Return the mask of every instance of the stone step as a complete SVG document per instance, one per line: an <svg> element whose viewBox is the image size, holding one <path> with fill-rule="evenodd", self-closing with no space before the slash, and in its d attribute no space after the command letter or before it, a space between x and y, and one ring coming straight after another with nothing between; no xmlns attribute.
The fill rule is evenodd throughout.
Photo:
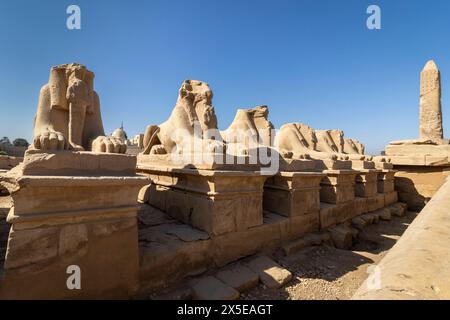
<svg viewBox="0 0 450 320"><path fill-rule="evenodd" d="M218 272L215 276L220 280L227 285L240 292L245 292L251 289L259 284L259 275L246 266L240 263L236 263L232 265L224 268Z"/></svg>
<svg viewBox="0 0 450 320"><path fill-rule="evenodd" d="M277 263L271 259L266 256L259 256L249 261L246 265L253 271L258 274L262 283L269 288L276 289L281 287L289 282L292 278L292 273L286 269L282 267Z"/></svg>
<svg viewBox="0 0 450 320"><path fill-rule="evenodd" d="M193 298L196 300L238 300L240 295L238 291L227 285L215 277L213 276L207 276L202 278L192 280L190 285L192 290Z"/></svg>
<svg viewBox="0 0 450 320"><path fill-rule="evenodd" d="M321 245L322 243L327 241L330 237L327 233L319 234L314 234L310 233L312 234L307 234L304 236L300 238L290 242L282 246L281 247L282 250L284 255L289 255L297 252L306 247L313 246Z"/></svg>

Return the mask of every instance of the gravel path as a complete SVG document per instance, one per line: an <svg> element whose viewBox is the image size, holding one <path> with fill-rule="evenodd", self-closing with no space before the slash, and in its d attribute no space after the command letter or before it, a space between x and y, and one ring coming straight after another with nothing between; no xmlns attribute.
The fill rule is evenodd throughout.
<svg viewBox="0 0 450 320"><path fill-rule="evenodd" d="M360 234L357 242L351 250L342 250L327 246L311 247L287 257L276 255L275 257L278 262L294 274L294 279L286 286L277 290L271 290L260 286L241 296L241 299L283 299L308 300L325 299L330 300L350 299L359 287L368 276L367 269L370 265L378 263L381 259L400 237L417 214L409 211L404 217L393 217L391 221L381 221L377 224L370 225Z"/></svg>

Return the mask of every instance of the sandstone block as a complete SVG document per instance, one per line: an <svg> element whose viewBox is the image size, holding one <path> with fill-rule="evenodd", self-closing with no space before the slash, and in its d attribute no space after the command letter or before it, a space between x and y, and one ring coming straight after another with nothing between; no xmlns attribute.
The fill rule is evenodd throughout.
<svg viewBox="0 0 450 320"><path fill-rule="evenodd" d="M197 280L193 280L191 285L194 299L199 300L235 300L239 298L239 292L224 283L216 278L212 276L208 276Z"/></svg>
<svg viewBox="0 0 450 320"><path fill-rule="evenodd" d="M242 293L249 290L254 287L258 285L259 281L259 275L244 265L237 263L225 268L219 271L215 276L224 283L229 286Z"/></svg>
<svg viewBox="0 0 450 320"><path fill-rule="evenodd" d="M387 221L391 220L392 216L391 215L391 211L387 208L383 208L385 209L382 209L376 212L379 212L380 219L383 220Z"/></svg>
<svg viewBox="0 0 450 320"><path fill-rule="evenodd" d="M356 228L360 230L361 230L367 226L368 224L369 226L368 220L366 220L361 217L356 217L352 219L352 225Z"/></svg>
<svg viewBox="0 0 450 320"><path fill-rule="evenodd" d="M274 289L279 288L289 282L292 278L292 273L287 270L283 268L273 260L265 256L261 256L256 258L255 258L248 262L247 265L249 268L259 275L261 282L269 288Z"/></svg>
<svg viewBox="0 0 450 320"><path fill-rule="evenodd" d="M63 258L74 254L78 258L83 256L87 253L88 247L87 248L88 236L88 231L86 225L82 224L75 225L69 225L62 228L60 232L58 254Z"/></svg>
<svg viewBox="0 0 450 320"><path fill-rule="evenodd" d="M384 193L385 201L384 200L385 206L387 206L397 202L398 200L398 196L396 191L391 191L393 192L388 192Z"/></svg>
<svg viewBox="0 0 450 320"><path fill-rule="evenodd" d="M343 224L336 226L329 229L329 232L335 246L340 249L348 249L352 246L353 242L353 234L351 229Z"/></svg>

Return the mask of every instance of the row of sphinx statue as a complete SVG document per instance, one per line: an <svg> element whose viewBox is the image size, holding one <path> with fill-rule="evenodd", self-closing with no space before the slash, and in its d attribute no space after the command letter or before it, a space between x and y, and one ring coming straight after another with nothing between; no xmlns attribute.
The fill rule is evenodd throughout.
<svg viewBox="0 0 450 320"><path fill-rule="evenodd" d="M274 148L286 158L301 159L309 159L371 160L372 156L364 155L364 146L355 139L345 138L342 130L316 130L306 125L299 123L284 124L277 132L268 118L269 111L267 106L260 106L250 109L239 109L231 125L225 131L219 131L217 119L212 103L213 93L207 83L194 80L185 80L179 90L177 102L168 120L159 125L150 125L145 129L143 154L163 154L191 152L181 140L188 137L212 152L226 152L245 156L250 146L262 146ZM82 65L74 63L56 66L51 68L49 80L40 91L39 102L34 124L34 134L33 143L29 148L43 150L65 150L122 153L126 153L126 146L124 142L112 136L105 135L101 116L99 96L94 89L94 73ZM182 131L184 138L173 133Z"/></svg>

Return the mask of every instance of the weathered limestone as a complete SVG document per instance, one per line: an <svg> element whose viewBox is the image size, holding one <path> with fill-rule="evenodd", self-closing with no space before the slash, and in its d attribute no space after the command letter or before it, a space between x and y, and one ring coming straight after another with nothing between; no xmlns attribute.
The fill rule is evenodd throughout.
<svg viewBox="0 0 450 320"><path fill-rule="evenodd" d="M235 300L239 298L239 292L224 283L218 279L212 276L208 276L200 279L196 279L192 281L192 288L194 299L199 300Z"/></svg>
<svg viewBox="0 0 450 320"><path fill-rule="evenodd" d="M289 282L292 278L292 273L287 270L283 268L273 260L265 256L261 256L253 259L248 262L247 265L253 271L258 274L262 283L269 288L274 289L279 288Z"/></svg>
<svg viewBox="0 0 450 320"><path fill-rule="evenodd" d="M394 177L396 172L395 170L379 170L378 173L377 180L378 178L377 185L377 189L378 193L386 193L393 192L395 189Z"/></svg>
<svg viewBox="0 0 450 320"><path fill-rule="evenodd" d="M429 139L435 141L439 141L443 139L442 113L441 108L441 92L440 73L434 61L430 60L426 64L420 75L420 120L419 118L420 126L420 139Z"/></svg>
<svg viewBox="0 0 450 320"><path fill-rule="evenodd" d="M264 189L264 197L263 204L264 210L279 214L283 216L290 217L309 214L317 214L320 209L320 183L325 174L317 172L290 172L284 171L268 179L265 184Z"/></svg>
<svg viewBox="0 0 450 320"><path fill-rule="evenodd" d="M135 158L130 156L107 154L95 154L83 152L66 152L44 153L37 151L28 151L22 164L7 173L2 179L2 184L10 191L14 204L8 215L7 221L12 224L6 257L4 278L2 282L1 297L10 299L25 298L65 298L124 297L132 295L138 287L138 256L136 215L138 190L147 183L147 178L134 176ZM69 265L80 266L82 290L68 290L66 283L68 276L66 270ZM54 172L51 168L58 162L61 167L55 166Z"/></svg>
<svg viewBox="0 0 450 320"><path fill-rule="evenodd" d="M321 202L333 204L341 204L350 201L354 200L355 196L355 177L358 172L351 170L325 170L326 177L321 181L320 198Z"/></svg>
<svg viewBox="0 0 450 320"><path fill-rule="evenodd" d="M267 177L255 171L221 170L201 170L168 168L156 166L143 166L138 162L137 171L145 174L152 180L152 184L148 186L146 198L151 205L167 213L178 220L205 231L212 235L216 235L245 230L263 223L262 206L263 185Z"/></svg>
<svg viewBox="0 0 450 320"><path fill-rule="evenodd" d="M378 177L379 171L372 169L363 169L358 171L356 175L355 194L358 197L369 198L377 195L378 191Z"/></svg>
<svg viewBox="0 0 450 320"><path fill-rule="evenodd" d="M227 144L227 151L233 154L239 155L242 154L248 154L252 148L257 148L260 146L264 146L269 147L273 145L274 135L274 126L268 119L269 110L267 106L259 106L252 109L238 109L235 118L229 127L225 130L221 131L221 135Z"/></svg>
<svg viewBox="0 0 450 320"><path fill-rule="evenodd" d="M385 300L394 299L450 299L450 259L448 247L448 236L450 228L450 221L447 216L450 209L450 183L448 179L426 206L415 219L395 245L378 264L380 279L379 286L369 286L377 281L371 275L354 295L353 299L381 299Z"/></svg>
<svg viewBox="0 0 450 320"><path fill-rule="evenodd" d="M241 263L237 263L230 266L226 267L218 272L215 276L225 284L242 293L247 291L258 285L259 281L259 275Z"/></svg>
<svg viewBox="0 0 450 320"><path fill-rule="evenodd" d="M331 236L332 241L336 248L343 249L348 249L352 246L353 242L353 234L351 228L349 227L345 224L340 224L329 229L329 232Z"/></svg>
<svg viewBox="0 0 450 320"><path fill-rule="evenodd" d="M349 154L359 154L363 155L365 152L365 146L357 140L355 139L349 138L345 138L344 141L344 147L343 149L344 153Z"/></svg>
<svg viewBox="0 0 450 320"><path fill-rule="evenodd" d="M217 120L212 103L213 94L208 84L204 82L195 80L185 80L181 86L176 104L169 119L159 126L151 125L147 127L144 138L144 144L145 148L142 154L157 154L214 152L223 153L224 147L220 133L217 128Z"/></svg>
<svg viewBox="0 0 450 320"><path fill-rule="evenodd" d="M321 207L319 215L320 219L320 228L324 229L352 219L353 218L369 211L368 204L371 198L365 198L355 197L354 200L339 204L332 204L321 202Z"/></svg>
<svg viewBox="0 0 450 320"><path fill-rule="evenodd" d="M263 223L262 197L264 182L268 176L263 173L257 158L253 158L244 152L240 155L231 155L225 152L226 145L217 129L217 121L212 104L212 91L206 83L200 81L186 80L181 87L176 105L170 118L159 126L149 126L145 138L146 149L138 158L137 170L151 178L152 183L141 197L141 202L146 202L185 223L207 232L212 236L245 230ZM228 130L230 137L234 130L252 128L256 136L263 121L264 126L271 126L267 119L267 107L262 107L257 109L239 111L233 127ZM180 135L173 135L176 130L181 130ZM275 159L279 158L278 152Z"/></svg>
<svg viewBox="0 0 450 320"><path fill-rule="evenodd" d="M49 83L43 86L40 92L39 100L34 129L34 140L31 149L45 150L64 150L68 149L77 151L90 150L97 152L120 153L125 153L126 145L118 139L105 136L101 118L99 97L93 88L94 73L88 70L82 64L65 64L51 68Z"/></svg>
<svg viewBox="0 0 450 320"><path fill-rule="evenodd" d="M93 89L93 74L80 64L70 64L52 68L49 81L41 90L35 123L33 144L25 154L23 162L2 176L1 183L11 193L13 205L8 214L7 221L11 224L0 291L0 298L13 299L109 298L130 297L135 293L139 284L139 265L137 223L137 196L140 189L149 182L147 178L135 175L136 157L120 154L126 151L125 145L110 137L104 136L98 96ZM70 288L71 283L81 288ZM88 152L82 150L95 150Z"/></svg>
<svg viewBox="0 0 450 320"><path fill-rule="evenodd" d="M395 170L398 170L395 180L396 187L400 200L407 203L412 210L420 211L431 197L442 185L450 165L450 147L448 139L444 139L442 121L441 102L440 73L436 65L433 61L428 61L421 73L420 82L420 100L419 139L395 141L391 142L385 149L385 154L390 157Z"/></svg>

